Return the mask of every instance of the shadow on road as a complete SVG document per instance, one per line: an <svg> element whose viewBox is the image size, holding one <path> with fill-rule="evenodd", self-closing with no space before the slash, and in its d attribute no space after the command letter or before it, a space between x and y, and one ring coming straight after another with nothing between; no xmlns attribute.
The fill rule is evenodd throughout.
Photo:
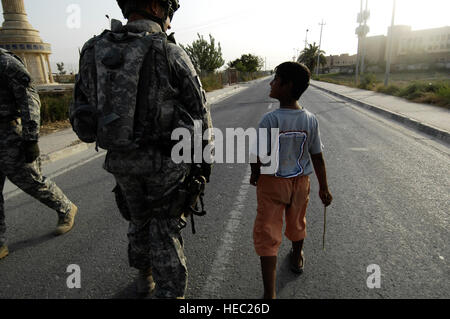
<svg viewBox="0 0 450 319"><path fill-rule="evenodd" d="M16 252L27 248L39 246L39 245L44 243L50 240L55 239L55 236L53 232L51 232L35 238L25 240L10 244L8 246L10 252Z"/></svg>
<svg viewBox="0 0 450 319"><path fill-rule="evenodd" d="M136 282L133 282L131 283L121 291L115 294L112 298L113 299L144 299L138 295L136 291Z"/></svg>
<svg viewBox="0 0 450 319"><path fill-rule="evenodd" d="M300 275L294 274L290 269L290 256L291 255L287 254L286 255L283 259L278 259L281 261L280 266L277 273L277 285L276 290L278 295L283 291L290 282L297 281L302 276Z"/></svg>

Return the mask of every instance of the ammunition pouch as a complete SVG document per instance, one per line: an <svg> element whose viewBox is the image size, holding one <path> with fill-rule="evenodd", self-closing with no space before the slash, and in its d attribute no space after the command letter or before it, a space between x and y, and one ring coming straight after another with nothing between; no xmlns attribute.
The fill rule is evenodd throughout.
<svg viewBox="0 0 450 319"><path fill-rule="evenodd" d="M75 112L70 115L70 119L74 132L76 133L80 140L86 143L92 143L96 141L98 116L96 108L89 105L78 105Z"/></svg>
<svg viewBox="0 0 450 319"><path fill-rule="evenodd" d="M168 210L163 214L151 214L152 218L167 218L172 219L180 218L184 215L186 217L191 217L192 231L194 235L196 232L195 227L194 216L205 216L206 212L204 208L204 202L203 200L205 188L207 181L206 177L199 174L200 170L194 168L189 176L176 189L171 191L168 195L153 201L149 201L148 207L155 208L161 207L170 203ZM115 194L116 202L120 213L125 220L131 221L131 216L125 198L118 184L113 191Z"/></svg>
<svg viewBox="0 0 450 319"><path fill-rule="evenodd" d="M201 175L193 175L191 174L179 188L177 192L174 192L172 203L169 210L169 216L175 218L183 216L187 217L191 217L192 234L196 234L194 216L205 216L206 212L204 208L204 202L203 200L205 188L207 181L205 177Z"/></svg>

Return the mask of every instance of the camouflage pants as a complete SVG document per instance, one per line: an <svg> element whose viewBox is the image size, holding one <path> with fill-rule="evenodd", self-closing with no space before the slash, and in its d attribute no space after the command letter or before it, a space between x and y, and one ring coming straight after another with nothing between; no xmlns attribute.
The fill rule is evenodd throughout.
<svg viewBox="0 0 450 319"><path fill-rule="evenodd" d="M24 162L19 148L13 148L5 149L0 147L0 236L0 246L6 244L6 228L4 206L3 190L6 177L21 190L35 198L50 208L54 210L59 214L66 214L71 208L71 202L54 182L42 176L41 171L41 163L39 159L29 165Z"/></svg>
<svg viewBox="0 0 450 319"><path fill-rule="evenodd" d="M142 270L151 268L156 285L156 298L169 298L184 297L187 286L187 279L188 275L181 231L186 223L180 218L155 218L153 214L163 215L168 211L170 202L157 207L150 207L152 201L160 199L178 184L184 173L181 168L178 172L173 170L167 173L163 170L158 173L141 176L120 175L114 174L117 183L120 188L129 213L130 221L128 236L129 241L128 254L130 266ZM122 208L124 203L118 202L118 206Z"/></svg>

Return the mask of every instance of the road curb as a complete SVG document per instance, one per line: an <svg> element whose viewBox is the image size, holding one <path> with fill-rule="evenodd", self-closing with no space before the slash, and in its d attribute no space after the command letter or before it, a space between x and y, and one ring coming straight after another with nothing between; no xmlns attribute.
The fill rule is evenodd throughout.
<svg viewBox="0 0 450 319"><path fill-rule="evenodd" d="M382 108L347 96L321 87L317 85L311 83L310 85L327 93L336 96L352 103L365 109L372 111L409 127L418 131L434 137L450 145L450 132L448 132L430 125L418 121L407 117L399 113L387 110Z"/></svg>
<svg viewBox="0 0 450 319"><path fill-rule="evenodd" d="M69 146L60 150L47 154L45 154L41 155L41 158L42 164L46 164L60 160L66 158L93 147L93 144L88 144L80 142L81 143L71 146Z"/></svg>

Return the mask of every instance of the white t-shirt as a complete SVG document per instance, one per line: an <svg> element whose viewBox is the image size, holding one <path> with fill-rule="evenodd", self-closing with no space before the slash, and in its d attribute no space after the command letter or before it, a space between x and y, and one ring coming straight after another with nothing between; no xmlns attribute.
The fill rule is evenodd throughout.
<svg viewBox="0 0 450 319"><path fill-rule="evenodd" d="M281 108L264 115L259 125L258 140L258 145L265 145L264 140L267 140L267 149L258 149L260 158L262 154L268 154L271 158L276 160L276 165L270 162L264 165L261 169L262 174L272 175L285 178L289 178L302 175L309 175L313 173L313 167L311 163L310 155L318 154L323 151L323 146L321 141L318 121L315 115L304 109L298 110ZM272 129L279 129L278 136L272 136ZM267 129L267 137L261 133L261 129Z"/></svg>

